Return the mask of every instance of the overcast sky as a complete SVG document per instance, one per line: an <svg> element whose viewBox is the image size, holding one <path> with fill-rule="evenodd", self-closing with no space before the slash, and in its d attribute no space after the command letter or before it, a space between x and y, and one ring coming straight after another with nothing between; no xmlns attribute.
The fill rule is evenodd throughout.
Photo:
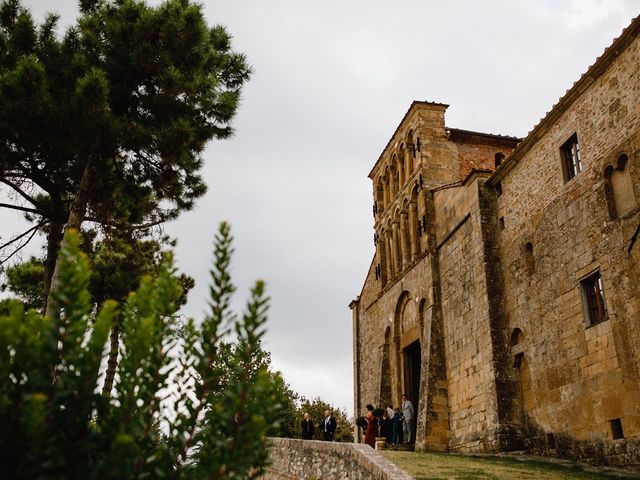
<svg viewBox="0 0 640 480"><path fill-rule="evenodd" d="M254 70L235 121L235 138L210 144L205 153L204 177L210 189L193 210L166 227L166 232L178 239L177 260L179 268L197 280L183 313L200 319L206 308L208 274L214 233L220 220L230 221L236 239L233 272L238 288L237 303L242 306L255 279L265 279L273 301L266 340L275 364L296 391L308 397L319 396L352 412L352 335L349 302L359 294L374 251L371 185L367 175L413 99L449 103L445 122L451 127L524 137L640 10L640 0L418 1L333 0L311 1L266 1L226 0L203 2L208 22L225 25L234 37L235 49L245 52ZM62 13L62 26L73 22L77 14L75 0L25 0L37 19L51 9ZM0 211L1 238L20 230L15 212Z"/></svg>

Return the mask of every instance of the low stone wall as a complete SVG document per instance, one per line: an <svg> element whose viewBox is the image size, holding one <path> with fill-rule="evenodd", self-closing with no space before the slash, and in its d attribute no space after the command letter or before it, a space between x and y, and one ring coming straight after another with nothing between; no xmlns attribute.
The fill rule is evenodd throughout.
<svg viewBox="0 0 640 480"><path fill-rule="evenodd" d="M280 438L270 438L268 441L270 446L272 463L263 479L266 480L412 480L413 478L386 459L381 454L365 444L344 443Z"/></svg>

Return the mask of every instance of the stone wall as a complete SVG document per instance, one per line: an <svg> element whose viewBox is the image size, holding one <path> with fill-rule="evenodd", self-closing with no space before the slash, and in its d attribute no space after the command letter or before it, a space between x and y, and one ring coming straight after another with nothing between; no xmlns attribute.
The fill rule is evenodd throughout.
<svg viewBox="0 0 640 480"><path fill-rule="evenodd" d="M314 441L296 439L270 438L269 443L272 463L263 479L268 480L410 480L413 478L383 457L376 451L367 445L346 443Z"/></svg>
<svg viewBox="0 0 640 480"><path fill-rule="evenodd" d="M626 29L516 148L517 139L444 127L445 104L414 102L373 168L374 200L384 200L375 212L376 254L360 296L353 302L355 380L356 384L355 415L362 415L365 404L399 403L400 392L413 392L417 406L417 449L472 451L512 450L530 446L538 451L576 452L576 456L600 455L612 462L637 462L640 425L640 16ZM562 152L569 139L574 147L577 139L581 168L572 176ZM406 158L412 151L410 175L397 176ZM416 383L414 355L416 343L420 353L420 380ZM506 154L499 168L492 173L497 155Z"/></svg>
<svg viewBox="0 0 640 480"><path fill-rule="evenodd" d="M501 195L497 197L497 216L505 223L500 235L502 273L505 283L504 308L513 337L510 347L514 358L513 381L520 385L519 414L523 423L556 436L567 435L576 440L614 440L620 433L626 437L638 437L640 433L640 267L630 250L632 237L640 224L640 69L640 41L637 37L611 64L546 130L545 134L519 158L517 164L500 178ZM592 325L588 320L581 280L598 270L603 283L607 319ZM626 170L633 190L625 192L627 202L624 215L611 215L606 173L611 164L617 173ZM564 171L560 148L573 134L577 134L583 170L569 181ZM616 162L622 154L629 159L621 170ZM612 422L620 423L622 432L616 433Z"/></svg>

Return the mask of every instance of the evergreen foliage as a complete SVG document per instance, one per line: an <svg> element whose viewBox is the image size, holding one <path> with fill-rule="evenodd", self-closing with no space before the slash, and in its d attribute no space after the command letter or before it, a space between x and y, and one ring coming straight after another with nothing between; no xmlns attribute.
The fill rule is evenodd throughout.
<svg viewBox="0 0 640 480"><path fill-rule="evenodd" d="M73 232L66 234L61 251L60 288L55 291L57 308L46 318L19 302L9 302L8 313L0 311L0 417L3 427L0 437L0 469L7 478L28 479L239 478L259 478L268 459L263 439L281 413L272 377L265 368L255 369L251 362L263 336L268 304L263 282L256 282L244 313L239 317L230 310L230 297L234 290L229 273L232 239L228 225L222 224L216 238L215 259L212 271L210 314L198 325L191 319L180 325L174 317L182 290L169 256L163 257L163 266L156 277L144 276L137 291L129 295L123 306L107 300L96 313L89 292L90 273L87 256L81 251L79 236ZM122 318L121 346L115 385L111 396L100 394L100 376L109 330L119 311ZM221 362L220 344L229 332L234 333L234 355ZM230 384L222 381L221 363L236 381Z"/></svg>
<svg viewBox="0 0 640 480"><path fill-rule="evenodd" d="M83 230L81 237L80 249L88 255L91 265L91 273L89 289L94 306L99 306L107 299L113 299L121 302L126 300L128 294L138 288L141 277L145 275L156 276L162 267L164 257L175 244L167 238L154 239L144 237L140 238L132 232L112 230L109 236L98 239L96 230ZM14 294L25 303L26 308L44 309L44 259L31 257L27 260L5 268L6 283L0 285L0 289ZM181 306L186 303L188 291L194 286L194 279L184 274L180 274L179 279L184 292L179 302Z"/></svg>
<svg viewBox="0 0 640 480"><path fill-rule="evenodd" d="M47 235L47 260L45 264L45 299L55 279L55 264L64 226L80 230L84 221L91 221L105 228L147 227L176 217L183 210L190 209L207 188L199 173L203 163L201 154L208 140L226 138L232 134L231 122L238 107L241 89L251 74L244 55L232 51L230 36L222 26L208 27L200 6L188 0L167 0L152 7L142 0L81 0L78 20L60 37L56 35L57 15L50 15L38 26L19 0L4 0L0 5L0 182L14 197L14 201L0 206L22 212L35 224L27 233L41 231ZM19 243L11 241L3 247L17 247Z"/></svg>

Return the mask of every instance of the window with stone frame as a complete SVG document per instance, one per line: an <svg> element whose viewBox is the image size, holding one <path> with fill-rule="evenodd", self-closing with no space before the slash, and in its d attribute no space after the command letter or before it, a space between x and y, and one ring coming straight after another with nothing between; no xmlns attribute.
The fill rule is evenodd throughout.
<svg viewBox="0 0 640 480"><path fill-rule="evenodd" d="M562 157L565 182L567 182L572 179L583 170L583 166L581 158L580 147L578 141L577 134L574 133L560 148Z"/></svg>
<svg viewBox="0 0 640 480"><path fill-rule="evenodd" d="M580 285L586 326L590 326L604 321L608 319L604 290L604 285L599 271L597 271L580 281Z"/></svg>

